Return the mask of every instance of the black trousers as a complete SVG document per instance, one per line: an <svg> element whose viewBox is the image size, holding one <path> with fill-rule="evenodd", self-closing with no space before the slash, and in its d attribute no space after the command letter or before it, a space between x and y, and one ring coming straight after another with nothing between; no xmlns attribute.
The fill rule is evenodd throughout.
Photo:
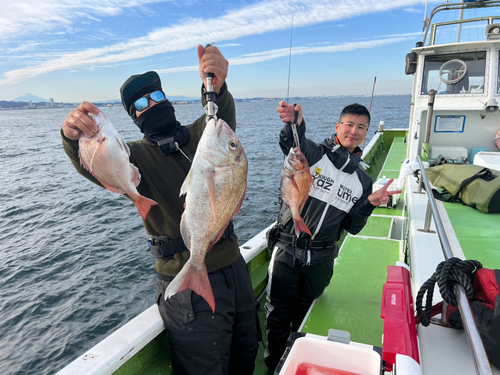
<svg viewBox="0 0 500 375"><path fill-rule="evenodd" d="M237 375L253 374L258 349L256 315L254 295L248 270L245 262L241 256L236 262L229 266L208 274L214 295L216 307L214 314L205 299L188 289L176 294L165 300L163 294L170 281L158 279L156 297L160 314L168 331L173 370L174 375L217 375L222 374Z"/></svg>
<svg viewBox="0 0 500 375"><path fill-rule="evenodd" d="M271 259L268 273L267 300L265 305L266 315L265 329L267 341L267 348L265 354L265 361L268 368L274 370L278 364L286 348L287 339L291 332L297 332L313 300L319 297L328 285L333 274L334 255L317 263L308 266L280 247L275 246Z"/></svg>

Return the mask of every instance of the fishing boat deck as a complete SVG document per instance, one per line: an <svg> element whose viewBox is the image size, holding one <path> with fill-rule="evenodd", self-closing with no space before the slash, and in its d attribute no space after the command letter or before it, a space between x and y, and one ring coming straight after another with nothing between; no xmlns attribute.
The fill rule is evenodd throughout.
<svg viewBox="0 0 500 375"><path fill-rule="evenodd" d="M457 203L443 203L447 214L466 259L479 260L485 268L496 269L500 269L500 244L498 236L500 225L500 213L492 214L486 214L476 209Z"/></svg>
<svg viewBox="0 0 500 375"><path fill-rule="evenodd" d="M348 234L342 245L339 257L335 260L334 274L330 283L321 296L315 301L301 327L302 332L310 333L327 336L330 328L350 332L352 341L382 347L383 320L380 316L383 285L386 281L387 266L395 264L402 259L402 224L404 212L404 203L402 198L394 209L388 208L377 208L368 220L367 224L359 234L355 236ZM386 160L380 172L378 177L398 178L402 160L406 154L406 144L403 137L395 137L393 142L387 154Z"/></svg>

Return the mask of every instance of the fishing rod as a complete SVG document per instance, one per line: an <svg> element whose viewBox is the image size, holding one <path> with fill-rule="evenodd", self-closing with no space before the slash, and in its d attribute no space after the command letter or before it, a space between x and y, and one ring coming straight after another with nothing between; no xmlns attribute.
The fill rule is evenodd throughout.
<svg viewBox="0 0 500 375"><path fill-rule="evenodd" d="M377 77L377 71L374 78L374 81L372 91L371 99L370 103L369 112L371 115L372 104L374 95L374 91ZM366 136L364 141L362 149L364 150L366 140Z"/></svg>
<svg viewBox="0 0 500 375"><path fill-rule="evenodd" d="M377 71L374 78L374 81L372 91L371 100L369 110L370 114L371 112L372 104L374 95L375 83L376 85Z"/></svg>
<svg viewBox="0 0 500 375"><path fill-rule="evenodd" d="M206 105L204 108L205 112L207 115L206 119L207 123L211 119L217 120L216 113L218 108L215 103L216 95L217 94L214 90L213 80L216 74L213 73L205 73L207 84L205 95L206 101ZM214 45L214 43L208 44L204 47L207 48Z"/></svg>
<svg viewBox="0 0 500 375"><path fill-rule="evenodd" d="M286 102L288 105L289 97L290 80L291 70L291 61L292 51L293 29L293 21L294 13L292 13L291 30L290 42L289 57L289 67L288 78L287 97ZM300 144L297 129L296 130L297 125L298 113L295 109L296 104L293 105L293 106L295 114L293 123L289 122L292 128L292 130L294 141L296 146L300 148Z"/></svg>

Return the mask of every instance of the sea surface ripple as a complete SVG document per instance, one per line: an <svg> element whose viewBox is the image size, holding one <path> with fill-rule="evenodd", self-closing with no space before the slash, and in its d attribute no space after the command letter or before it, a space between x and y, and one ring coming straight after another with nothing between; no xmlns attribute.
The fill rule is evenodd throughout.
<svg viewBox="0 0 500 375"><path fill-rule="evenodd" d="M0 193L0 374L53 374L153 304L156 284L153 257L147 249L147 236L136 208L128 199L98 187L78 174L62 149L60 128L70 109L56 109L0 111L0 180L4 181ZM280 171L283 156L278 145L278 135L282 125L276 113L277 100L250 102L237 102L237 133L245 149L249 162L248 188L241 212L234 221L241 245L274 221L277 217ZM329 99L296 99L304 108L308 137L318 143L331 135L342 107L356 101L369 107L370 97ZM372 120L367 143L378 128L379 121L384 120L386 128L405 128L408 124L411 96L376 96L373 101ZM102 109L126 141L134 141L142 136L121 106ZM183 124L189 124L203 113L201 104L175 105L177 118Z"/></svg>

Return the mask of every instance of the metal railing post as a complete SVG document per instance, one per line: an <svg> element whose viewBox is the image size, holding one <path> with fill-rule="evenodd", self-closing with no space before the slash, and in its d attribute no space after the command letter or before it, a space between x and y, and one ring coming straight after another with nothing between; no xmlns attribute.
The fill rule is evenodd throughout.
<svg viewBox="0 0 500 375"><path fill-rule="evenodd" d="M430 231L430 227L432 216L432 211L430 201L428 201L425 218L424 225L424 229L416 229L419 231L430 233L436 233L435 231L431 230Z"/></svg>
<svg viewBox="0 0 500 375"><path fill-rule="evenodd" d="M454 284L454 290L467 338L472 350L477 374L484 375L492 373L486 353L478 331L475 322L463 285L458 284ZM421 172L421 178L425 187L428 197L430 206L434 215L434 221L445 259L447 260L453 257L453 253L441 219L432 193L430 184L425 173L421 157L417 155L417 160L419 164Z"/></svg>
<svg viewBox="0 0 500 375"><path fill-rule="evenodd" d="M430 154L430 137L432 126L432 122L433 110L436 92L435 90L431 89L428 93L428 102L427 115L425 133L424 139L422 145L421 154L422 160L428 161Z"/></svg>

